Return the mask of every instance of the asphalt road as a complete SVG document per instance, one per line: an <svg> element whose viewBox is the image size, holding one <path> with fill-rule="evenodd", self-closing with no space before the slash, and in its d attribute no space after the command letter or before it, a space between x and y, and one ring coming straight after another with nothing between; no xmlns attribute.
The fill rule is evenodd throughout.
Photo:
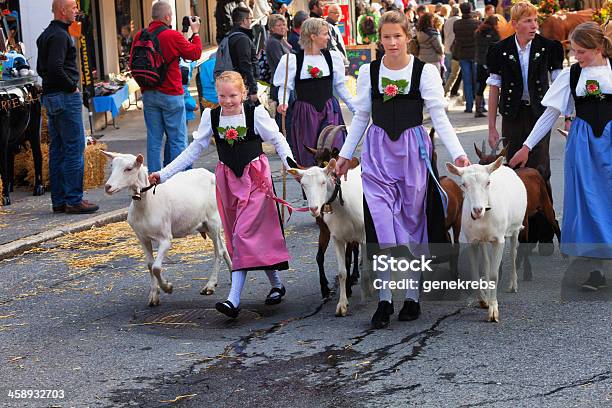
<svg viewBox="0 0 612 408"><path fill-rule="evenodd" d="M574 284L586 278L588 267L561 257L557 249L551 257L533 256L534 280L526 283L520 278L518 293L504 293L508 282L508 253L504 258L504 272L499 293L501 322L485 323L486 311L468 305L468 298L456 294L437 301L434 294L424 294L422 318L414 322L396 321L403 296L398 292L392 324L386 330L372 331L368 324L377 304L361 302L358 289L350 300L348 317L334 317L337 295L322 303L314 258L318 231L310 215L295 212L287 226L287 243L293 258L283 279L289 293L281 305L269 307L262 303L270 287L264 273L249 273L243 295L241 317L231 322L215 313L213 305L229 291L229 275L223 268L216 294L207 297L199 294L211 265L210 252L197 237L185 242L165 263L164 275L174 284L174 294L162 294L160 307L147 307L149 276L129 230L118 224L49 242L37 250L0 262L0 407L148 407L169 406L192 407L217 406L246 407L273 405L301 407L353 406L510 407L603 407L612 405L612 362L610 358L611 316L610 290L593 294L577 291ZM472 142L483 139L485 120L476 121L468 115L454 112L452 121L459 128L461 140L473 160ZM562 215L562 137L553 134L551 149L556 217ZM64 399L10 399L9 390L63 390ZM288 180L289 201L301 207L302 201L295 181ZM336 263L331 252L325 257L329 279L334 275ZM439 164L447 159L446 150L439 150ZM467 260L461 256L461 272L466 273ZM442 264L435 271L442 273L449 266ZM279 169L279 160L273 159L273 169ZM209 168L215 157L202 163Z"/></svg>

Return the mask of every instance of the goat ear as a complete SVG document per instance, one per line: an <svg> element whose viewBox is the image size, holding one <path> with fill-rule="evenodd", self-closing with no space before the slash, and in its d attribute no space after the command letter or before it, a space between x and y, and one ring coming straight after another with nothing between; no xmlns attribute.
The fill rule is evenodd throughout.
<svg viewBox="0 0 612 408"><path fill-rule="evenodd" d="M112 159L115 159L113 158L117 157L117 153L110 152L102 150L100 150L104 155Z"/></svg>
<svg viewBox="0 0 612 408"><path fill-rule="evenodd" d="M325 169L328 174L330 174L335 171L336 167L336 160L332 158Z"/></svg>
<svg viewBox="0 0 612 408"><path fill-rule="evenodd" d="M144 162L144 158L142 154L138 154L136 158L136 163L134 163L138 166L142 165Z"/></svg>
<svg viewBox="0 0 612 408"><path fill-rule="evenodd" d="M489 174L498 169L502 164L505 158L505 157L501 156L503 157L498 157L495 162L486 166L487 170L489 173Z"/></svg>
<svg viewBox="0 0 612 408"><path fill-rule="evenodd" d="M476 153L480 160L481 159L482 159L483 152L478 148L475 142L474 141L474 146Z"/></svg>
<svg viewBox="0 0 612 408"><path fill-rule="evenodd" d="M289 168L291 169L287 169L287 172L293 176L298 182L301 180L302 176L303 170L298 169L294 168Z"/></svg>
<svg viewBox="0 0 612 408"><path fill-rule="evenodd" d="M303 167L301 167L296 163L294 159L288 156L286 159L287 160L287 164L291 167L290 168L296 169L300 169Z"/></svg>
<svg viewBox="0 0 612 408"><path fill-rule="evenodd" d="M446 167L449 172L450 173L457 176L462 176L464 169L456 166L451 163L447 162L446 165Z"/></svg>

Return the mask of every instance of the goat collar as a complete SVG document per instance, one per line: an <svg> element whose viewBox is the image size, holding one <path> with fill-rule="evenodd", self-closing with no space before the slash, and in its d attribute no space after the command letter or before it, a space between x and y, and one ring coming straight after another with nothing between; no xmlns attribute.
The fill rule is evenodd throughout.
<svg viewBox="0 0 612 408"><path fill-rule="evenodd" d="M335 187L331 197L321 208L321 213L330 213L332 212L331 208L331 204L338 198L340 205L344 207L344 201L342 195L341 183L341 179L334 171L333 174Z"/></svg>
<svg viewBox="0 0 612 408"><path fill-rule="evenodd" d="M148 191L153 188L153 194L155 194L157 183L155 183L148 186L138 190L134 192L133 196L132 194L132 199L138 201L142 200L141 199L141 193L144 193Z"/></svg>

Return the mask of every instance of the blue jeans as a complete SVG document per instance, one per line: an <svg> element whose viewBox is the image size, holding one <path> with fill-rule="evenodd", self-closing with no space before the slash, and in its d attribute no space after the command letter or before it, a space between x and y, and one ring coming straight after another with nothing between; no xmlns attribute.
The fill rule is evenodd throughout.
<svg viewBox="0 0 612 408"><path fill-rule="evenodd" d="M147 130L147 164L149 172L159 171L162 166L162 151L164 132L167 136L170 153L169 160L173 160L187 147L186 122L186 118L184 100L183 95L167 95L158 91L145 91L142 96L144 117Z"/></svg>
<svg viewBox="0 0 612 408"><path fill-rule="evenodd" d="M83 193L84 156L85 142L85 137L82 116L82 96L80 92L73 93L57 92L48 94L42 96L42 102L46 109L48 120L48 127L50 139L49 154L49 175L51 190L51 198L53 207L58 207L65 204L72 205L81 204Z"/></svg>
<svg viewBox="0 0 612 408"><path fill-rule="evenodd" d="M448 81L448 79L451 73L452 67L452 53L445 53L444 56L444 65L446 69L444 78L444 82Z"/></svg>
<svg viewBox="0 0 612 408"><path fill-rule="evenodd" d="M466 103L466 110L471 112L473 108L474 98L474 92L476 80L476 63L472 60L460 60L460 64L462 76L464 95Z"/></svg>

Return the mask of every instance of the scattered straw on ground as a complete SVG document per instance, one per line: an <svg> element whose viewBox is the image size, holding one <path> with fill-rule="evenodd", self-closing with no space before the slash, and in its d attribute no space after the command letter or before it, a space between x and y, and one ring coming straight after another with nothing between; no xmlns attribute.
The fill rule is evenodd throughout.
<svg viewBox="0 0 612 408"><path fill-rule="evenodd" d="M119 259L131 258L145 261L143 251L134 233L126 221L84 231L79 233L66 235L58 239L59 245L51 251L59 251L65 250L68 252L62 255L69 266L72 270L90 269L97 266L110 264ZM211 239L203 240L202 235L197 234L184 238L173 240L169 255L181 255L182 259L186 261L198 259L212 251L213 247Z"/></svg>

